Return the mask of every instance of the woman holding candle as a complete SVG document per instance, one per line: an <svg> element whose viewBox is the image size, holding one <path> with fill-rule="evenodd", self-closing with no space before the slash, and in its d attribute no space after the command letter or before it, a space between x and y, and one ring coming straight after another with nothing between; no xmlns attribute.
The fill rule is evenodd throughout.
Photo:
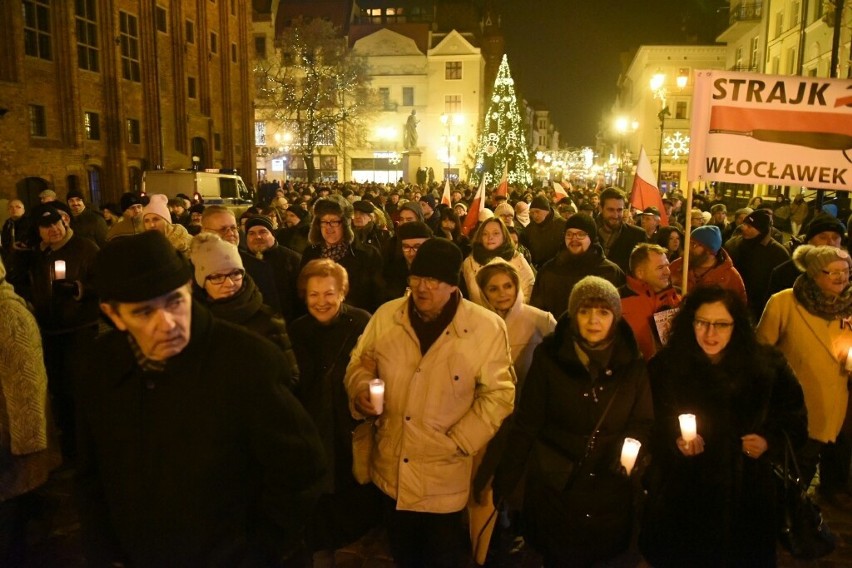
<svg viewBox="0 0 852 568"><path fill-rule="evenodd" d="M586 566L612 559L627 549L631 533L633 495L630 481L620 462L625 438L633 438L642 443L647 440L653 418L651 396L644 362L630 328L621 317L621 305L617 289L603 278L588 276L576 284L569 298L568 311L559 319L555 331L537 347L513 418L506 450L494 480L495 495L509 495L527 470L523 507L527 539L543 554L545 566Z"/></svg>
<svg viewBox="0 0 852 568"><path fill-rule="evenodd" d="M500 258L515 266L519 275L521 291L525 301L529 301L535 280L535 275L531 267L521 253L517 251L506 227L501 219L494 217L480 224L472 240L472 252L465 260L463 264L463 274L469 299L477 304L484 305L482 293L477 283L476 276L479 270L493 259Z"/></svg>
<svg viewBox="0 0 852 568"><path fill-rule="evenodd" d="M330 259L316 259L307 263L300 272L297 287L307 306L308 313L292 322L290 328L300 372L300 382L295 393L314 420L320 433L329 462L329 473L323 484L323 494L308 526L307 540L314 557L314 566L333 566L333 551L357 539L375 525L380 513L379 494L373 484L358 485L352 476L352 432L356 424L350 414L343 380L350 353L370 318L370 313L344 303L349 285L346 269Z"/></svg>
<svg viewBox="0 0 852 568"><path fill-rule="evenodd" d="M804 404L800 387L782 355L772 348L759 345L744 303L734 292L718 287L701 287L687 295L674 321L668 344L650 361L649 368L656 418L651 445L652 463L645 477L649 492L639 544L648 561L656 568L690 566L775 566L777 526L775 515L776 500L769 457L783 461L786 434L795 448L806 439Z"/></svg>
<svg viewBox="0 0 852 568"><path fill-rule="evenodd" d="M803 390L808 417L808 442L802 450L800 461L804 482L810 482L819 462L820 470L820 492L826 499L849 508L852 504L848 482L851 450L848 432L842 430L847 412L852 344L852 289L849 285L849 275L852 259L847 252L837 247L802 245L793 253L793 262L802 273L796 280L792 289L784 290L770 297L757 329L758 339L764 343L777 346L786 356Z"/></svg>

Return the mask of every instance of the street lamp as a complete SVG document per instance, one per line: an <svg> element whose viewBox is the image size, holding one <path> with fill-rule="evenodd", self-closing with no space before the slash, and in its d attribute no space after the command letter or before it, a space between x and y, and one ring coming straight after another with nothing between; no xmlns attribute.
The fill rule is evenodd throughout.
<svg viewBox="0 0 852 568"><path fill-rule="evenodd" d="M444 180L448 180L450 177L451 161L452 131L452 125L462 125L464 118L462 114L456 113L450 115L446 113L443 113L440 118L441 122L447 129L446 139L447 143L446 150L447 148L447 166Z"/></svg>
<svg viewBox="0 0 852 568"><path fill-rule="evenodd" d="M625 150L625 137L629 134L633 134L638 130L639 122L635 120L632 120L625 116L620 116L615 119L614 127L619 136L618 169L620 173L621 177L618 184L623 188L624 182L623 174L625 161L629 160L630 153L629 149Z"/></svg>
<svg viewBox="0 0 852 568"><path fill-rule="evenodd" d="M661 174L664 150L663 147L664 140L665 118L672 115L667 105L667 100L668 90L666 86L666 82L667 78L666 74L658 70L650 79L650 88L653 93L655 98L661 100L661 109L657 115L660 122L660 133L659 156L657 179L658 189L661 189ZM687 86L689 69L680 68L676 78L676 84L679 90L683 90Z"/></svg>

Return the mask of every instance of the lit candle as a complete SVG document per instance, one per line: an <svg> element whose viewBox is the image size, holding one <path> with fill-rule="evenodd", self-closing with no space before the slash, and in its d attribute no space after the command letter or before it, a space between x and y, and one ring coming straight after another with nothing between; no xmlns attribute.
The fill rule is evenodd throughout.
<svg viewBox="0 0 852 568"><path fill-rule="evenodd" d="M57 260L54 264L54 278L57 280L61 280L65 279L66 275L66 262L63 260Z"/></svg>
<svg viewBox="0 0 852 568"><path fill-rule="evenodd" d="M639 441L632 438L625 438L622 449L621 458L621 465L626 469L628 476L631 473L636 461L641 445Z"/></svg>
<svg viewBox="0 0 852 568"><path fill-rule="evenodd" d="M852 347L850 347L847 353L847 356L845 364L845 368L847 372L852 372Z"/></svg>
<svg viewBox="0 0 852 568"><path fill-rule="evenodd" d="M697 437L697 428L695 414L683 414L678 417L680 425L681 433L682 438L687 442L690 442Z"/></svg>
<svg viewBox="0 0 852 568"><path fill-rule="evenodd" d="M370 401L375 409L377 414L382 414L383 408L385 385L381 379L376 378L370 381L369 385L370 397Z"/></svg>

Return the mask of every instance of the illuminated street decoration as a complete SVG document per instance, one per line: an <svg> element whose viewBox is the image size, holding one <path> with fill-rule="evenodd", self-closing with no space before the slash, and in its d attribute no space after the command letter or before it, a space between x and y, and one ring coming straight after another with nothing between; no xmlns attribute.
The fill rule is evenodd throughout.
<svg viewBox="0 0 852 568"><path fill-rule="evenodd" d="M664 140L664 154L672 157L673 160L677 161L681 157L689 154L689 145L690 139L688 136L684 136L680 131L676 131L673 135L666 136Z"/></svg>

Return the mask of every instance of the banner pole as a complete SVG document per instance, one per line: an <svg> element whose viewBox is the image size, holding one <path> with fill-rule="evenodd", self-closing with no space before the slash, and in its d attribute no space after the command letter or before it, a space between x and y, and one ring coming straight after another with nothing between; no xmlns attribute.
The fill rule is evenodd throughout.
<svg viewBox="0 0 852 568"><path fill-rule="evenodd" d="M681 294L684 296L688 293L688 277L689 261L691 238L691 212L693 204L693 182L688 182L687 187L687 198L684 233L684 248L682 268Z"/></svg>

